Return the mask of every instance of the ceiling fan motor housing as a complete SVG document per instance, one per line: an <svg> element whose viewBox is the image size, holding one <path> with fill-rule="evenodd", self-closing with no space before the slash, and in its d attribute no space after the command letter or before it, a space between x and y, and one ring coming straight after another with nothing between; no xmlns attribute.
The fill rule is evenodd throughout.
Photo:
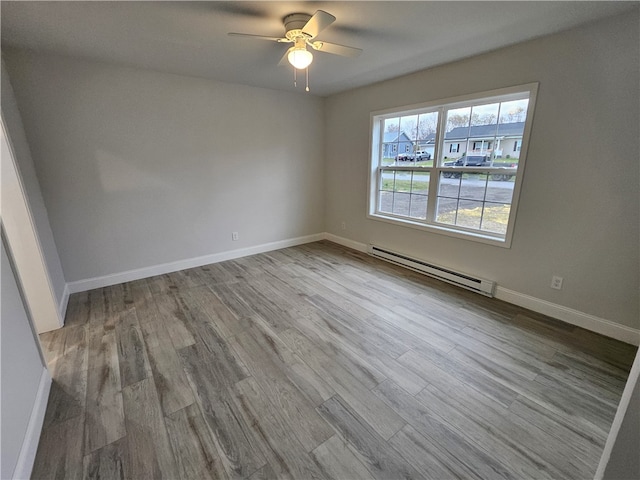
<svg viewBox="0 0 640 480"><path fill-rule="evenodd" d="M312 16L307 14L301 13L295 13L286 16L283 20L284 25L286 33L285 36L287 39L292 41L301 36L306 38L310 38L310 35L304 33L302 29L307 23Z"/></svg>

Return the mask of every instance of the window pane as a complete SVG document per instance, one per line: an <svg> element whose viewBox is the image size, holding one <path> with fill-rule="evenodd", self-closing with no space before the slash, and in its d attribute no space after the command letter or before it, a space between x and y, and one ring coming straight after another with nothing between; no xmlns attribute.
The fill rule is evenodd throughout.
<svg viewBox="0 0 640 480"><path fill-rule="evenodd" d="M399 128L400 118L391 118L389 119L385 119L383 123L383 133L381 157L382 165L389 165L394 162L398 153L399 143Z"/></svg>
<svg viewBox="0 0 640 480"><path fill-rule="evenodd" d="M488 182L485 200L489 202L506 203L512 203L513 193L515 182L515 175L499 174L492 174Z"/></svg>
<svg viewBox="0 0 640 480"><path fill-rule="evenodd" d="M442 172L439 184L439 190L438 195L444 197L454 198L458 198L460 190L460 185L462 174L458 172Z"/></svg>
<svg viewBox="0 0 640 480"><path fill-rule="evenodd" d="M399 118L389 118L384 120L384 131L385 133L394 132L398 132L399 130Z"/></svg>
<svg viewBox="0 0 640 480"><path fill-rule="evenodd" d="M461 180L459 197L470 200L477 200L482 201L485 197L487 182L487 176L483 174L470 173L468 174L464 174Z"/></svg>
<svg viewBox="0 0 640 480"><path fill-rule="evenodd" d="M418 219L422 219L425 220L426 216L428 197L424 195L413 195L412 193L411 197L410 212L410 217Z"/></svg>
<svg viewBox="0 0 640 480"><path fill-rule="evenodd" d="M389 165L393 164L396 158L398 143L383 143L382 146L381 159L382 165Z"/></svg>
<svg viewBox="0 0 640 480"><path fill-rule="evenodd" d="M428 190L430 178L430 172L413 172L412 183L411 188L411 192L415 194L420 194L424 195L428 194Z"/></svg>
<svg viewBox="0 0 640 480"><path fill-rule="evenodd" d="M458 206L458 209L456 221L456 225L468 228L479 229L480 227L483 211L483 202L464 200L460 199Z"/></svg>
<svg viewBox="0 0 640 480"><path fill-rule="evenodd" d="M467 149L467 144L471 113L471 107L466 107L462 108L452 109L446 112L446 129L444 135L444 141L441 160L441 165L451 161L455 162Z"/></svg>
<svg viewBox="0 0 640 480"><path fill-rule="evenodd" d="M423 166L433 166L435 147L435 143L436 131L438 123L438 112L428 112L430 113L419 114L417 122L416 161L416 165Z"/></svg>
<svg viewBox="0 0 640 480"><path fill-rule="evenodd" d="M409 212L410 200L411 195L408 193L394 193L393 212L395 214L405 216L409 216Z"/></svg>
<svg viewBox="0 0 640 480"><path fill-rule="evenodd" d="M469 154L486 156L489 160L493 158L495 142L495 138L498 124L498 116L500 105L499 103L473 106L471 113L471 126L469 130L469 143L471 147Z"/></svg>
<svg viewBox="0 0 640 480"><path fill-rule="evenodd" d="M381 182L380 189L384 191L394 191L395 176L395 172L386 170L381 173Z"/></svg>
<svg viewBox="0 0 640 480"><path fill-rule="evenodd" d="M499 140L496 149L496 158L501 159L502 166L513 167L517 167L521 148L524 129L528 108L528 99L514 101L502 102L500 108L500 118L498 128L497 136Z"/></svg>
<svg viewBox="0 0 640 480"><path fill-rule="evenodd" d="M412 172L404 171L395 171L395 180L394 191L399 192L411 192L411 182Z"/></svg>
<svg viewBox="0 0 640 480"><path fill-rule="evenodd" d="M395 172L391 171L381 171L380 187L379 198L378 211L383 212L391 213L393 206L393 192L395 180Z"/></svg>
<svg viewBox="0 0 640 480"><path fill-rule="evenodd" d="M381 191L379 197L379 201L378 210L381 212L392 213L393 203L393 192Z"/></svg>
<svg viewBox="0 0 640 480"><path fill-rule="evenodd" d="M410 200L410 210L409 215L413 218L425 220L426 219L426 215L428 199L428 190L430 178L430 172L413 172L412 179L411 190L412 194Z"/></svg>
<svg viewBox="0 0 640 480"><path fill-rule="evenodd" d="M481 227L481 230L495 233L506 234L510 210L510 204L499 204L486 202L485 204Z"/></svg>
<svg viewBox="0 0 640 480"><path fill-rule="evenodd" d="M454 225L456 220L457 211L458 199L452 198L438 197L436 217L437 222Z"/></svg>
<svg viewBox="0 0 640 480"><path fill-rule="evenodd" d="M486 133L490 133L489 137L493 137L495 134L500 105L499 103L490 103L492 104L478 105L473 105L471 113L471 126L486 126L488 127L482 130Z"/></svg>

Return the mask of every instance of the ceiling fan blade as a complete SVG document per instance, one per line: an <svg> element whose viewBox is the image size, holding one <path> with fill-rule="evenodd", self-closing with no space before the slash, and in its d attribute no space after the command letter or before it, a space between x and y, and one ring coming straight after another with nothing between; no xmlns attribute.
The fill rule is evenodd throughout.
<svg viewBox="0 0 640 480"><path fill-rule="evenodd" d="M311 18L307 22L302 29L302 32L308 35L312 38L316 37L319 33L333 23L336 19L333 15L321 10L317 10Z"/></svg>
<svg viewBox="0 0 640 480"><path fill-rule="evenodd" d="M227 34L230 36L238 37L242 37L261 40L265 40L279 42L290 42L288 39L284 38L266 36L240 33L231 32Z"/></svg>
<svg viewBox="0 0 640 480"><path fill-rule="evenodd" d="M316 50L327 53L334 54L347 57L357 57L362 53L362 49L327 42L319 41L314 42L310 42L311 47Z"/></svg>
<svg viewBox="0 0 640 480"><path fill-rule="evenodd" d="M290 47L284 54L282 58L280 60L278 64L278 66L285 66L289 64L288 59L288 53L295 47Z"/></svg>

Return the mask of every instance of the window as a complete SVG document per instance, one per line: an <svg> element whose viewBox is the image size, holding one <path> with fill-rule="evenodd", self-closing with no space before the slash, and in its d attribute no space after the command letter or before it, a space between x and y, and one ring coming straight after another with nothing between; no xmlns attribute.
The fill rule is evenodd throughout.
<svg viewBox="0 0 640 480"><path fill-rule="evenodd" d="M517 140L514 142L513 151L514 152L520 152L521 150L522 145L522 141L521 140Z"/></svg>
<svg viewBox="0 0 640 480"><path fill-rule="evenodd" d="M492 143L490 141L486 141L482 140L484 141L477 141L473 142L473 150L482 152L490 150L491 148Z"/></svg>
<svg viewBox="0 0 640 480"><path fill-rule="evenodd" d="M368 214L370 218L502 246L510 246L528 139L537 89L537 83L412 106L371 113L372 123L370 185ZM416 157L409 163L386 157L384 139L392 133L398 138L402 138L413 151L421 151L421 145L433 144L432 155ZM513 149L512 154L503 158L503 151L508 152Z"/></svg>

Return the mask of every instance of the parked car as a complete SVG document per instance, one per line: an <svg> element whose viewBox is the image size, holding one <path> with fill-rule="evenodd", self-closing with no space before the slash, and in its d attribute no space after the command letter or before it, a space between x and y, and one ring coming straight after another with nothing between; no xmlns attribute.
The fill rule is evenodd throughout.
<svg viewBox="0 0 640 480"><path fill-rule="evenodd" d="M467 156L466 154L456 160L444 162L443 166L448 167L461 167L466 166L477 167L483 167L492 166L492 164L490 156L482 155L471 155ZM492 180L504 181L508 181L513 178L513 174L505 174L497 173L489 175ZM461 178L462 173L446 171L442 173L445 178ZM513 163L509 164L501 164L497 167L508 168L516 168L518 164Z"/></svg>
<svg viewBox="0 0 640 480"><path fill-rule="evenodd" d="M468 156L466 154L454 161L445 162L443 165L448 167L455 166L490 166L491 160L489 156L482 156L478 155L476 156L472 155Z"/></svg>
<svg viewBox="0 0 640 480"><path fill-rule="evenodd" d="M396 161L414 161L416 156L412 153L408 152L403 152L405 153L399 153L396 157Z"/></svg>
<svg viewBox="0 0 640 480"><path fill-rule="evenodd" d="M409 152L399 153L396 157L396 161L411 161L409 162L427 160L431 159L431 154L426 151L418 151L414 153Z"/></svg>

